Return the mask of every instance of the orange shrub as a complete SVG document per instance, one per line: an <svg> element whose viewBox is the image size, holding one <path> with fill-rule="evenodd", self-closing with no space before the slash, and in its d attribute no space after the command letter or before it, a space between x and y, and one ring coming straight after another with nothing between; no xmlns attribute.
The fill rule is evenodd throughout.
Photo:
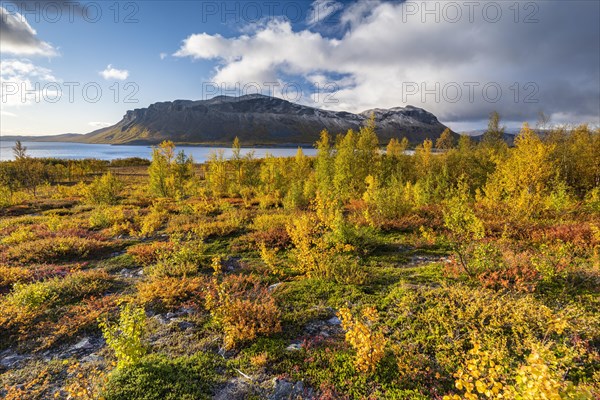
<svg viewBox="0 0 600 400"><path fill-rule="evenodd" d="M4 265L0 265L0 293L9 290L11 285L18 282L24 282L29 280L33 277L33 273L29 270L21 267L11 267Z"/></svg>
<svg viewBox="0 0 600 400"><path fill-rule="evenodd" d="M146 266L154 264L162 257L171 253L174 249L174 244L171 242L154 242L149 244L141 244L130 247L127 249L127 253L131 255L137 263L142 266Z"/></svg>
<svg viewBox="0 0 600 400"><path fill-rule="evenodd" d="M35 342L38 344L37 350L42 350L74 337L83 331L97 327L97 319L116 305L117 301L116 294L103 297L92 297L85 299L80 303L69 308L56 322L52 321L44 321L36 326L35 331L40 332L36 336ZM46 335L42 332L49 332Z"/></svg>
<svg viewBox="0 0 600 400"><path fill-rule="evenodd" d="M137 286L138 292L138 298L141 304L154 306L152 307L163 310L175 309L185 302L196 298L201 295L202 288L206 284L201 278L173 277L154 277L145 281L139 282Z"/></svg>
<svg viewBox="0 0 600 400"><path fill-rule="evenodd" d="M267 288L261 284L260 280L254 276L231 275L226 277L219 284L215 278L211 289L206 298L206 307L223 328L225 334L224 343L226 348L230 349L242 342L253 340L259 335L269 335L281 331L280 318L280 312L273 298Z"/></svg>

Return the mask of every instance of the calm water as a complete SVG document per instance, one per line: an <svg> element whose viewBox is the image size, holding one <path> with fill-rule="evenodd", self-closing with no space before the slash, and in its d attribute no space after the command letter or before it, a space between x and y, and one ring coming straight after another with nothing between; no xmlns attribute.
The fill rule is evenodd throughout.
<svg viewBox="0 0 600 400"><path fill-rule="evenodd" d="M64 142L27 142L23 141L22 144L27 147L27 154L32 157L49 157L67 159L78 159L93 158L107 160L132 157L151 158L152 147L148 146L93 144L70 143ZM232 153L230 148L223 147L177 146L177 150L184 150L187 155L191 155L196 163L207 161L210 153L214 151L223 150L226 158L230 157ZM248 148L242 150L242 155L252 151L256 158L263 158L267 152L274 156L294 156L298 148ZM15 142L9 141L0 141L0 161L13 160L12 148ZM315 155L317 151L313 148L303 148L304 155Z"/></svg>

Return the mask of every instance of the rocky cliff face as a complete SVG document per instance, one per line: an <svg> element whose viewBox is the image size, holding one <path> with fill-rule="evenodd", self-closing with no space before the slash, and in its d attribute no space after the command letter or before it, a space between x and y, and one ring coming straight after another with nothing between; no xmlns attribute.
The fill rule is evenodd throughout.
<svg viewBox="0 0 600 400"><path fill-rule="evenodd" d="M260 95L247 95L239 97L218 96L209 100L194 101L184 100L156 103L146 108L128 111L121 121L115 125L95 131L82 137L82 141L93 143L132 144L155 144L167 139L179 143L218 144L229 144L237 135L244 145L312 144L317 140L322 129L326 129L334 135L352 129L358 130L373 113L375 117L378 134L383 143L393 137L400 138L404 136L414 142L437 138L446 127L438 121L434 115L422 109L411 106L368 110L358 114L329 111L296 104L277 98Z"/></svg>

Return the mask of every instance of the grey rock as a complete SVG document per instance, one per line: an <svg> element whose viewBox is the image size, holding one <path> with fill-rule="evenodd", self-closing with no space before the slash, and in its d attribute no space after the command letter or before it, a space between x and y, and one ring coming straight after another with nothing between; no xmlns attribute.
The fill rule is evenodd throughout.
<svg viewBox="0 0 600 400"><path fill-rule="evenodd" d="M71 347L71 350L77 351L78 350L87 350L95 348L95 346L91 341L89 337L85 337L77 343Z"/></svg>
<svg viewBox="0 0 600 400"><path fill-rule="evenodd" d="M193 328L195 326L194 324L187 321L179 321L178 320L177 325L181 330L185 330Z"/></svg>
<svg viewBox="0 0 600 400"><path fill-rule="evenodd" d="M305 389L305 384L301 381L294 383L284 379L275 378L273 381L274 389L272 395L267 398L270 400L288 400L305 399L309 399L314 397L313 391L309 389Z"/></svg>
<svg viewBox="0 0 600 400"><path fill-rule="evenodd" d="M286 350L291 351L296 351L302 349L301 344L297 343L293 343L286 347Z"/></svg>
<svg viewBox="0 0 600 400"><path fill-rule="evenodd" d="M272 291L282 284L282 282L277 282L277 283L270 285L268 288L269 291Z"/></svg>
<svg viewBox="0 0 600 400"><path fill-rule="evenodd" d="M158 314L152 317L152 318L158 322L159 323L164 325L169 323L169 321L165 316L161 314Z"/></svg>
<svg viewBox="0 0 600 400"><path fill-rule="evenodd" d="M336 316L335 316L331 318L326 322L330 325L341 325L341 320Z"/></svg>
<svg viewBox="0 0 600 400"><path fill-rule="evenodd" d="M101 356L96 354L91 354L87 356L86 356L81 359L81 362L86 363L95 363L100 362L104 360L104 357Z"/></svg>
<svg viewBox="0 0 600 400"><path fill-rule="evenodd" d="M22 362L28 359L29 357L22 355L20 355L15 352L10 351L2 354L0 360L0 366L4 368L9 369L13 368L17 366Z"/></svg>
<svg viewBox="0 0 600 400"><path fill-rule="evenodd" d="M236 377L227 381L227 383L216 392L213 398L215 400L242 400L246 399L253 394L253 390L252 383L240 377Z"/></svg>
<svg viewBox="0 0 600 400"><path fill-rule="evenodd" d="M275 384L274 392L269 398L269 400L286 400L290 399L294 390L294 384L286 380L282 380L276 379Z"/></svg>

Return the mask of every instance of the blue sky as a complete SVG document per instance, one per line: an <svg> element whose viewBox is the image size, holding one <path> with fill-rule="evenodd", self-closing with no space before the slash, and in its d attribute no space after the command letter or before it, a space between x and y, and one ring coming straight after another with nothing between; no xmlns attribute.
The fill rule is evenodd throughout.
<svg viewBox="0 0 600 400"><path fill-rule="evenodd" d="M0 78L2 83L0 133L33 135L86 132L118 122L128 109L141 108L158 101L207 98L217 94L241 94L256 91L319 107L356 112L378 107L387 108L410 104L430 110L442 121L458 131L483 127L489 111L498 110L509 126L535 120L541 110L555 123L600 123L600 82L599 5L598 1L551 2L476 2L476 8L463 2L415 2L364 0L341 2L331 0L242 2L228 1L201 1L75 2L76 8L61 1L1 1ZM94 103L98 86L103 92ZM238 87L240 91L222 90Z"/></svg>

